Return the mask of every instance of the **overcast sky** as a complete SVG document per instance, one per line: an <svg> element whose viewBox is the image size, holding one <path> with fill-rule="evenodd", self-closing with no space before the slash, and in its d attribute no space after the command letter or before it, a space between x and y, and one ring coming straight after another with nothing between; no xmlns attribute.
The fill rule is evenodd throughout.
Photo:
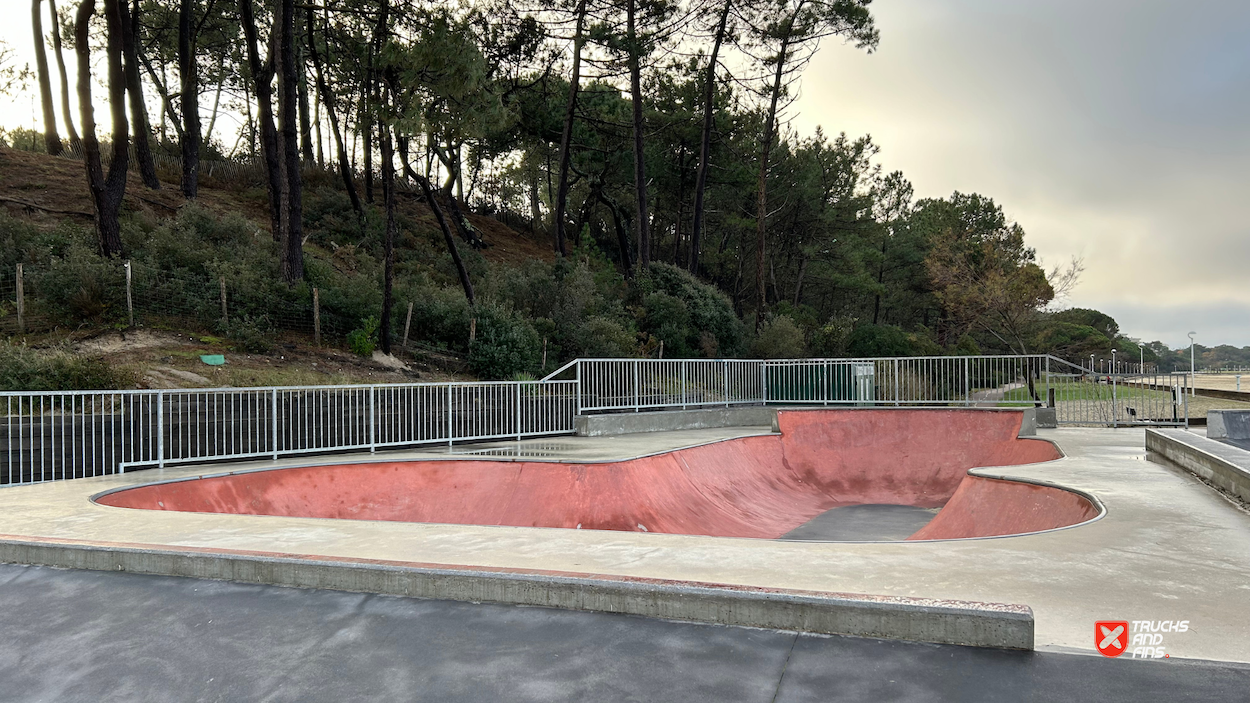
<svg viewBox="0 0 1250 703"><path fill-rule="evenodd" d="M880 49L871 55L833 43L824 47L805 75L795 126L805 133L821 123L828 132L869 133L882 148L881 161L887 170L903 170L921 197L943 197L956 190L988 194L1025 228L1027 241L1051 265L1082 255L1087 270L1067 304L1099 308L1117 318L1126 334L1181 347L1192 329L1202 344L1250 345L1250 67L1250 3L1243 0L876 0L872 6L881 34Z"/></svg>
<svg viewBox="0 0 1250 703"><path fill-rule="evenodd" d="M821 124L828 133L871 134L882 150L880 160L886 170L903 170L921 197L945 197L955 190L988 194L1025 228L1028 243L1051 265L1082 256L1087 270L1067 305L1099 308L1117 318L1126 334L1181 347L1192 329L1202 344L1250 344L1250 9L1245 0L876 0L872 6L881 34L880 48L871 55L830 41L808 67L799 101L791 109L795 127L806 135ZM27 60L31 44L28 1L0 0L8 22L0 24L0 35ZM38 108L30 95L0 103L0 125L31 124Z"/></svg>

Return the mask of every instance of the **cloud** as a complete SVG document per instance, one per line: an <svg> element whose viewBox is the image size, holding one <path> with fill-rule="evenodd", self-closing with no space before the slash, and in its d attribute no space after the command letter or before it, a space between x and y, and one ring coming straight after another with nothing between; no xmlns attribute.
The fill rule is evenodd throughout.
<svg viewBox="0 0 1250 703"><path fill-rule="evenodd" d="M1250 4L1230 1L1167 2L1051 0L1041 3L982 0L893 0L872 4L882 35L880 50L871 55L833 42L824 47L807 71L794 125L805 132L822 123L827 132L870 133L881 147L884 168L904 170L921 197L943 197L958 189L991 195L1028 232L1028 240L1047 261L1058 263L1074 254L1084 256L1087 271L1070 303L1115 312L1127 334L1187 343L1188 317L1170 310L1200 310L1211 342L1250 343L1250 287L1245 283L1250 262L1250 173L1250 42L1244 41L1244 28L1250 24Z"/></svg>

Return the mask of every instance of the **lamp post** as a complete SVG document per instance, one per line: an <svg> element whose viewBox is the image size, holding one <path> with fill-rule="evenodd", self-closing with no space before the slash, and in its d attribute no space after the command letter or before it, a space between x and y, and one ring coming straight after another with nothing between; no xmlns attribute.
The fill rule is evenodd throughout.
<svg viewBox="0 0 1250 703"><path fill-rule="evenodd" d="M1195 344L1194 339L1196 332L1192 331L1188 333L1191 343L1191 372L1190 376L1191 388L1191 397L1195 397L1195 389L1194 385L1196 381L1195 372Z"/></svg>
<svg viewBox="0 0 1250 703"><path fill-rule="evenodd" d="M1111 351L1112 356L1111 363L1111 373L1113 376L1116 372L1116 356L1117 350L1113 348Z"/></svg>
<svg viewBox="0 0 1250 703"><path fill-rule="evenodd" d="M1144 346L1139 346L1139 374L1144 375Z"/></svg>
<svg viewBox="0 0 1250 703"><path fill-rule="evenodd" d="M1095 372L1094 368L1095 360L1095 355L1091 353L1090 358L1091 361L1090 372L1092 376Z"/></svg>

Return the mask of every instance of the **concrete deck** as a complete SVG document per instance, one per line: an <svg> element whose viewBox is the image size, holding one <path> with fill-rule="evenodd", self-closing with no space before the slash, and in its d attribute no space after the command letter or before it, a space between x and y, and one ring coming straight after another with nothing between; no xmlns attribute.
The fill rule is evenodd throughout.
<svg viewBox="0 0 1250 703"><path fill-rule="evenodd" d="M398 523L144 511L104 507L88 502L98 492L154 481L235 470L368 460L367 455L163 470L1 489L0 540L48 545L129 545L206 556L216 551L282 554L325 561L374 561L524 571L557 572L777 589L1024 604L1035 611L1037 649L1093 651L1093 623L1098 620L1189 620L1189 632L1166 636L1170 656L1250 662L1250 609L1235 605L1250 601L1250 515L1180 470L1144 461L1142 430L1063 429L1039 431L1039 437L1055 441L1067 456L1055 462L999 470L1010 476L1056 483L1098 496L1108 510L1104 518L1078 527L1035 535L963 541L894 543L818 543L579 530ZM507 456L584 461L618 460L729 437L763 433L768 428L730 428L612 437L550 439L453 449L466 458ZM447 458L446 449L379 454L378 459Z"/></svg>

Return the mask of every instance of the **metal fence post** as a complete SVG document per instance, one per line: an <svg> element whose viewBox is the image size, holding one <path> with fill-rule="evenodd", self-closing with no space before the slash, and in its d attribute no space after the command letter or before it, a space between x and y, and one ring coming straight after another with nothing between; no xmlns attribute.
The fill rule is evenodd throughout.
<svg viewBox="0 0 1250 703"><path fill-rule="evenodd" d="M898 358L893 358L893 364L894 398L894 403L896 407L900 404L899 362Z"/></svg>
<svg viewBox="0 0 1250 703"><path fill-rule="evenodd" d="M369 388L370 406L370 452L375 454L376 450L377 431L376 433L377 424L376 403L376 387L371 385Z"/></svg>
<svg viewBox="0 0 1250 703"><path fill-rule="evenodd" d="M581 362L579 359L574 366L576 385L576 391L575 414L579 416L582 414L582 377Z"/></svg>
<svg viewBox="0 0 1250 703"><path fill-rule="evenodd" d="M157 450L158 468L163 468L165 463L164 430L164 417L163 404L164 395L163 391L157 391Z"/></svg>
<svg viewBox="0 0 1250 703"><path fill-rule="evenodd" d="M965 407L970 406L971 396L971 391L970 358L964 356L964 375L965 397L964 401Z"/></svg>
<svg viewBox="0 0 1250 703"><path fill-rule="evenodd" d="M632 363L634 370L634 408L635 412L640 412L640 361L634 360Z"/></svg>
<svg viewBox="0 0 1250 703"><path fill-rule="evenodd" d="M760 370L761 398L764 405L768 405L769 399L767 381L767 362L762 360L759 362Z"/></svg>
<svg viewBox="0 0 1250 703"><path fill-rule="evenodd" d="M521 404L522 400L521 387L521 381L514 382L515 394L515 423L517 439L520 440L522 436L522 413Z"/></svg>
<svg viewBox="0 0 1250 703"><path fill-rule="evenodd" d="M681 397L683 411L687 406L687 391L688 361L684 360L681 363Z"/></svg>
<svg viewBox="0 0 1250 703"><path fill-rule="evenodd" d="M729 388L728 365L728 361L723 359L722 364L723 388L723 394L725 406L729 407L730 404L729 399Z"/></svg>
<svg viewBox="0 0 1250 703"><path fill-rule="evenodd" d="M453 401L452 384L449 383L447 387L447 440L449 448L453 443L453 426L452 405Z"/></svg>
<svg viewBox="0 0 1250 703"><path fill-rule="evenodd" d="M279 455L278 430L279 430L278 413L279 406L278 401L278 391L276 387L271 390L271 401L272 449L272 458L276 461Z"/></svg>

